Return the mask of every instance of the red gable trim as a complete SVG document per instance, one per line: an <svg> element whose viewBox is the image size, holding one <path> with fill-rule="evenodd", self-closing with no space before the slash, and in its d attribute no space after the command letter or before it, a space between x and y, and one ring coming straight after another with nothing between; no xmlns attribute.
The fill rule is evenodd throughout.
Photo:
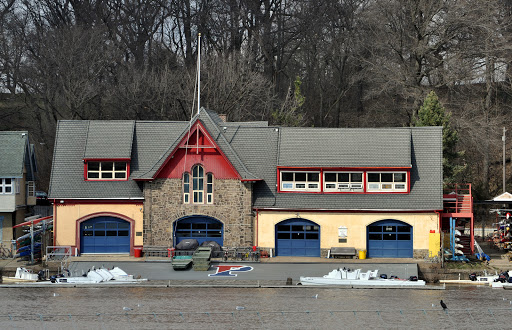
<svg viewBox="0 0 512 330"><path fill-rule="evenodd" d="M100 161L105 162L110 161L114 162L115 161L123 161L130 162L131 160L131 158L85 158L82 160L86 162L93 161Z"/></svg>
<svg viewBox="0 0 512 330"><path fill-rule="evenodd" d="M198 119L191 127L188 133L183 138L177 146L162 164L152 177L153 179L161 176L164 174L164 170L177 155L180 150L184 150L185 154L190 151L194 152L194 148L196 154L199 154L200 150L215 150L220 155L222 162L226 167L226 171L233 174L228 176L231 178L241 179L241 176L227 157L216 143L207 130ZM189 141L194 138L196 139L196 144L189 144ZM199 144L199 137L203 137L204 141ZM205 165L204 158L199 162L195 162ZM190 171L190 168L185 168L184 171ZM211 171L206 168L207 173ZM183 171L180 171L180 178L181 176ZM209 157L206 155L202 157Z"/></svg>

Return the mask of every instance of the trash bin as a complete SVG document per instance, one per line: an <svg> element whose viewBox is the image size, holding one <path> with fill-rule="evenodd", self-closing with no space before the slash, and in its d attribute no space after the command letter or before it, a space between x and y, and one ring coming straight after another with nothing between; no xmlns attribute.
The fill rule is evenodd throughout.
<svg viewBox="0 0 512 330"><path fill-rule="evenodd" d="M140 248L134 248L134 257L137 258L138 258L142 257L142 248L138 247Z"/></svg>
<svg viewBox="0 0 512 330"><path fill-rule="evenodd" d="M366 259L366 250L360 250L359 253L359 259Z"/></svg>

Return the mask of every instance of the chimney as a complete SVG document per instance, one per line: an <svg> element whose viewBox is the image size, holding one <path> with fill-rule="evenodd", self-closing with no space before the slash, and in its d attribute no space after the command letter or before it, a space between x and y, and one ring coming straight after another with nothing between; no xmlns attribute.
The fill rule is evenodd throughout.
<svg viewBox="0 0 512 330"><path fill-rule="evenodd" d="M225 114L218 114L218 115L223 122L226 122L227 120L227 115Z"/></svg>

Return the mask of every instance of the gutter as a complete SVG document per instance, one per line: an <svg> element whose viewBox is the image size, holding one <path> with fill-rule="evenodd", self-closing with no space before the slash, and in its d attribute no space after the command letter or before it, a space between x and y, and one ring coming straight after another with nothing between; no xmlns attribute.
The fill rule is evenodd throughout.
<svg viewBox="0 0 512 330"><path fill-rule="evenodd" d="M381 212L394 212L398 213L419 212L423 213L426 212L434 212L438 213L438 210L434 209L301 209L295 208L297 209L273 208L255 208L255 210L272 211L295 212L368 212L372 213Z"/></svg>

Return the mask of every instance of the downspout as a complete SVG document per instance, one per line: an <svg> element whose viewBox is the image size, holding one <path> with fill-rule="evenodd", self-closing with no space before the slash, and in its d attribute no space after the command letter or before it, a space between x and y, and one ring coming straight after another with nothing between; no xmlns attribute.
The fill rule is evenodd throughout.
<svg viewBox="0 0 512 330"><path fill-rule="evenodd" d="M276 164L276 184L274 198L274 202L272 206L275 206L277 202L277 197L278 189L277 185L279 180L279 171L277 170L277 166L279 166L280 156L280 149L281 133L281 129L280 127L276 128L276 129L278 133L277 145Z"/></svg>
<svg viewBox="0 0 512 330"><path fill-rule="evenodd" d="M433 211L438 215L438 220L439 224L438 228L440 234L441 233L442 223L442 212L435 210L437 211Z"/></svg>
<svg viewBox="0 0 512 330"><path fill-rule="evenodd" d="M56 201L54 198L53 203L53 233L54 231L53 238L53 246L56 246L57 230L57 214Z"/></svg>
<svg viewBox="0 0 512 330"><path fill-rule="evenodd" d="M255 246L259 246L258 235L258 225L259 215L259 211L256 207L255 212L256 210L256 217L255 222L256 220L255 229L256 227L255 236Z"/></svg>

